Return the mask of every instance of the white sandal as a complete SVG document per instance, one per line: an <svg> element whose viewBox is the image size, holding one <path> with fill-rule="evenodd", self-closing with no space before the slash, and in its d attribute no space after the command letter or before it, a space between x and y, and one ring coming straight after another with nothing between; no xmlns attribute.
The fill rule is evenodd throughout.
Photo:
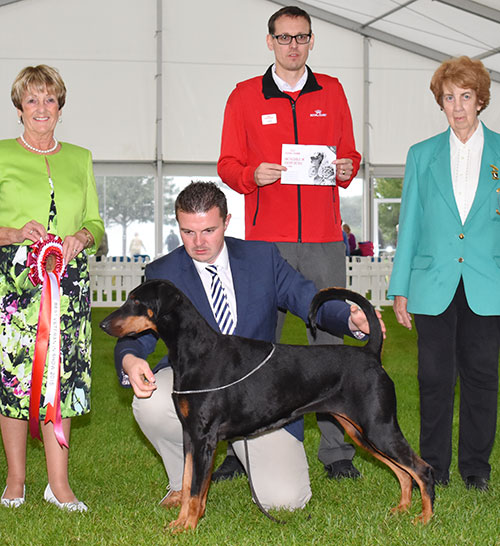
<svg viewBox="0 0 500 546"><path fill-rule="evenodd" d="M70 511L87 512L88 508L83 502L78 500L71 502L63 503L59 502L53 493L50 487L50 484L48 484L45 490L44 494L44 498L46 501L55 505L60 509Z"/></svg>
<svg viewBox="0 0 500 546"><path fill-rule="evenodd" d="M17 508L22 505L25 501L25 487L23 484L23 496L18 498L10 499L4 497L5 493L7 489L7 485L5 488L0 500L0 504L3 506L10 508Z"/></svg>

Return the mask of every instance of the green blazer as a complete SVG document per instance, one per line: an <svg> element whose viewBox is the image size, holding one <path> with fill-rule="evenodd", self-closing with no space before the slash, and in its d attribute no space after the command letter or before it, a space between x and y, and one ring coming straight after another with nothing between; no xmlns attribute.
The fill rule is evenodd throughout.
<svg viewBox="0 0 500 546"><path fill-rule="evenodd" d="M91 153L85 149L65 142L61 143L61 150L56 154L45 156L29 152L14 139L0 140L0 226L20 229L27 222L33 219L47 227L50 205L50 189L46 160L49 165L54 188L55 201L57 210L57 233L62 239L86 227L94 237L94 245L86 251L95 254L104 232L103 222L99 214L97 193L93 170ZM31 244L30 240L23 244Z"/></svg>
<svg viewBox="0 0 500 546"><path fill-rule="evenodd" d="M484 145L477 191L466 221L462 224L453 192L450 160L449 129L445 132L412 146L408 152L403 189L397 248L388 293L391 300L397 295L408 297L408 311L412 313L435 315L442 313L451 302L462 276L469 306L478 315L500 315L500 183L498 171L500 167L500 134L490 131L484 126Z"/></svg>

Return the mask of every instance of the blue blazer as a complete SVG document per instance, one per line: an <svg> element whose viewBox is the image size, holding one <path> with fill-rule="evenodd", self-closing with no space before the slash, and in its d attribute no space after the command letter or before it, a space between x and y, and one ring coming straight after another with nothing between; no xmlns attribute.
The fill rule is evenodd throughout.
<svg viewBox="0 0 500 546"><path fill-rule="evenodd" d="M398 242L388 293L389 297L400 295L408 298L408 311L413 313L435 315L442 313L450 303L462 277L468 303L473 312L480 315L500 315L500 174L500 134L490 131L483 124L484 144L477 190L473 203L465 222L461 221L454 195L450 162L450 128L445 132L411 147L407 157L401 207Z"/></svg>
<svg viewBox="0 0 500 546"><path fill-rule="evenodd" d="M273 243L254 241L247 241L226 237L225 241L227 246L237 304L237 324L234 335L255 339L274 342L278 309L288 310L306 321L311 301L317 290L313 282L307 280L284 260ZM174 283L189 299L214 330L219 330L200 278L192 261L183 246L147 265L145 272L147 279L166 279ZM350 306L340 301L329 301L322 306L318 314L318 326L338 336L351 335L348 325ZM155 349L157 339L149 334L134 339L126 338L118 341L115 350L115 363L119 376L123 377L121 362L124 355L130 353L145 359ZM303 440L303 425L300 419L300 425L293 423L285 428L297 437ZM164 357L154 371L168 365L168 358Z"/></svg>

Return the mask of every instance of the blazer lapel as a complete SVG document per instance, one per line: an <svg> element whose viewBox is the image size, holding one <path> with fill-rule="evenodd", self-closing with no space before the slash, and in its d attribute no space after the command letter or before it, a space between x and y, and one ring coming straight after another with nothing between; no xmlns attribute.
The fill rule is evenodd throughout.
<svg viewBox="0 0 500 546"><path fill-rule="evenodd" d="M238 241L230 238L226 238L226 244L228 248L228 252L232 276L237 309L237 324L234 334L238 335L242 325L245 323L245 312L249 304L249 288L251 280L248 268L244 258L239 251L239 246Z"/></svg>
<svg viewBox="0 0 500 546"><path fill-rule="evenodd" d="M492 164L500 169L500 159L499 152L494 149L489 130L483 124L484 138L484 143L481 161L480 173L476 193L470 210L466 220L465 224L471 222L476 213L480 210L484 202L499 185L498 179L493 179L492 172Z"/></svg>
<svg viewBox="0 0 500 546"><path fill-rule="evenodd" d="M461 223L461 221L454 194L451 172L450 153L450 146L449 142L450 134L450 128L447 131L441 134L441 140L435 143L435 147L436 151L430 163L429 168L431 172L434 184L448 206L458 221Z"/></svg>

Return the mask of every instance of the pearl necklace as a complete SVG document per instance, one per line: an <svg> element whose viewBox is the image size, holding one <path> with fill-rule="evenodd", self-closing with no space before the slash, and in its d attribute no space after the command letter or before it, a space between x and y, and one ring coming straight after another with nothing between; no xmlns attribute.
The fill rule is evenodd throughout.
<svg viewBox="0 0 500 546"><path fill-rule="evenodd" d="M24 145L31 150L38 153L43 154L47 154L52 152L55 151L59 143L55 137L53 137L55 143L53 147L49 149L45 150L38 149L28 144L23 135L21 133L20 137Z"/></svg>

